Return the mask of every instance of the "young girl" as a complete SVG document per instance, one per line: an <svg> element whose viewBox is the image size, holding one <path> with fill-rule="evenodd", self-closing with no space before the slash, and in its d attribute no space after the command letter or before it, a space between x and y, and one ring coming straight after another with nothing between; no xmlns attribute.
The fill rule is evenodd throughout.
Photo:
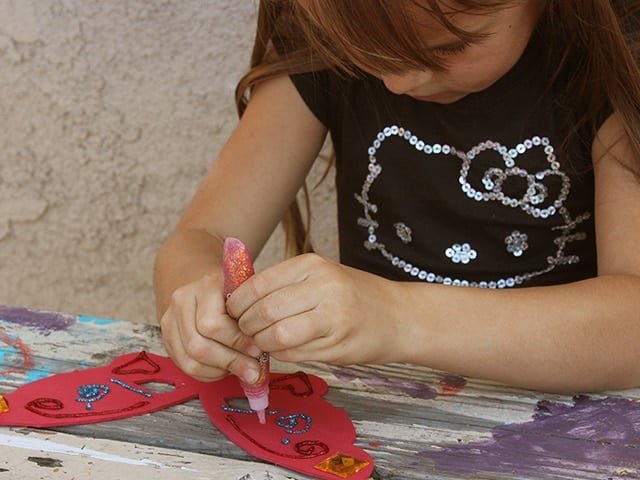
<svg viewBox="0 0 640 480"><path fill-rule="evenodd" d="M155 276L158 313L167 351L182 369L201 380L215 380L231 372L251 383L257 376L257 356L264 350L281 361L319 361L337 364L406 362L544 391L583 391L640 386L640 180L640 72L634 57L637 1L605 0L262 0L251 70L239 84L240 121L177 226L158 254ZM251 277L225 301L221 265L222 242L226 236L241 238L256 257L296 196L328 133L335 153L341 263L310 253L294 256ZM301 219L295 208L288 215L294 245L308 251L295 223Z"/></svg>

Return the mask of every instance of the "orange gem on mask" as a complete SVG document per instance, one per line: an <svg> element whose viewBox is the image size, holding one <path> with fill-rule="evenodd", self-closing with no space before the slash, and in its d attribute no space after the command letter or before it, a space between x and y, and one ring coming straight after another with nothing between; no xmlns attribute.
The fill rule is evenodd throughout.
<svg viewBox="0 0 640 480"><path fill-rule="evenodd" d="M6 413L9 411L9 407L7 402L3 396L1 394L0 397L0 414L5 413Z"/></svg>
<svg viewBox="0 0 640 480"><path fill-rule="evenodd" d="M368 465L369 462L357 459L354 457L339 452L322 461L322 462L314 466L316 469L333 474L341 478L347 478L356 473Z"/></svg>

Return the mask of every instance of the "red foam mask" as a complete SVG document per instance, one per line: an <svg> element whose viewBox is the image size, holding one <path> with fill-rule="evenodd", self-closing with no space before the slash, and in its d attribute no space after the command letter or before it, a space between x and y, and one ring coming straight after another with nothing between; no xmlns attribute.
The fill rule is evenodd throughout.
<svg viewBox="0 0 640 480"><path fill-rule="evenodd" d="M331 405L322 398L328 388L326 382L318 377L300 372L293 374L272 374L270 384L271 390L265 424L261 426L254 411L245 408L237 402L245 396L237 378L231 376L213 383L200 382L186 375L169 358L145 352L122 355L106 366L58 374L21 386L12 393L0 396L0 425L13 426L50 427L101 422L149 413L199 397L210 419L228 438L249 453L259 458L308 475L329 480L343 478L359 480L368 478L373 468L373 461L369 454L354 445L356 434L352 423L344 411ZM152 383L168 384L174 386L169 392L158 392L144 386Z"/></svg>

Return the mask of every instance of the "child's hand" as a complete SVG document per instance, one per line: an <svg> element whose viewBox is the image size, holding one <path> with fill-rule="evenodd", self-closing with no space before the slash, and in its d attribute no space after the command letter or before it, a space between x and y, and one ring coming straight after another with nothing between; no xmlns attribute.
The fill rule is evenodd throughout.
<svg viewBox="0 0 640 480"><path fill-rule="evenodd" d="M213 381L221 378L230 373L235 374L245 381L252 383L258 375L258 365L255 359L261 352L255 345L250 337L241 332L236 321L226 313L223 292L223 282L222 275L218 277L206 276L197 281L177 289L172 295L170 304L160 321L165 347L169 355L183 371L201 381Z"/></svg>
<svg viewBox="0 0 640 480"><path fill-rule="evenodd" d="M398 360L402 335L393 314L394 302L398 301L396 283L371 274L342 265L314 254L308 254L293 258L258 273L243 283L227 300L227 308L231 316L238 318L240 330L253 338L257 346L277 359L285 361L321 361L338 364L367 363L382 363Z"/></svg>

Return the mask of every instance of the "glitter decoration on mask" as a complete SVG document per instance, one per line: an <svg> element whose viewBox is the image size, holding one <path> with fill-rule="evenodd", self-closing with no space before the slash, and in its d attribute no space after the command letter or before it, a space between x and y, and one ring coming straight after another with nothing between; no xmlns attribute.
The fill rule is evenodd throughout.
<svg viewBox="0 0 640 480"><path fill-rule="evenodd" d="M88 410L92 409L92 403L98 401L103 398L108 394L110 390L109 386L101 384L92 384L88 385L82 385L78 387L79 398L76 399L76 401L81 402L86 402L86 409Z"/></svg>
<svg viewBox="0 0 640 480"><path fill-rule="evenodd" d="M312 424L312 418L308 415L297 413L292 415L281 416L277 421L277 426L284 428L287 433L292 434L301 434L307 432L311 428Z"/></svg>
<svg viewBox="0 0 640 480"><path fill-rule="evenodd" d="M341 478L347 478L353 475L367 466L370 463L339 452L327 458L313 467L324 472L331 473Z"/></svg>
<svg viewBox="0 0 640 480"><path fill-rule="evenodd" d="M144 396L148 398L153 398L152 394L143 390L139 388L134 387L118 379L112 378L111 377L110 381L126 389L127 390L137 393Z"/></svg>

